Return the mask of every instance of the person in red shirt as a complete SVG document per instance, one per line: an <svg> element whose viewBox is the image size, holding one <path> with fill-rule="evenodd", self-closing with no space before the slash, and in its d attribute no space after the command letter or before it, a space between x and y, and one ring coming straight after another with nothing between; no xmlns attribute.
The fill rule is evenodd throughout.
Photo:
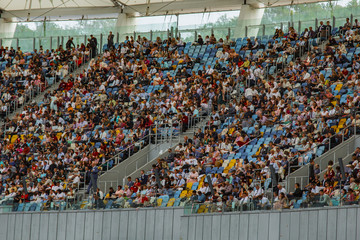
<svg viewBox="0 0 360 240"><path fill-rule="evenodd" d="M72 81L68 81L66 84L66 86L65 90L67 91L71 90L73 86L73 82Z"/></svg>
<svg viewBox="0 0 360 240"><path fill-rule="evenodd" d="M25 202L29 202L29 196L26 192L25 194L25 191L22 191L20 198L20 202L23 202L21 203Z"/></svg>
<svg viewBox="0 0 360 240"><path fill-rule="evenodd" d="M149 200L146 195L142 194L141 193L141 197L140 200L141 204L145 204L144 203L149 201Z"/></svg>
<svg viewBox="0 0 360 240"><path fill-rule="evenodd" d="M133 191L133 192L137 192L139 188L141 185L140 180L139 182L139 178L136 178L134 183L132 187L129 189Z"/></svg>
<svg viewBox="0 0 360 240"><path fill-rule="evenodd" d="M66 89L66 85L68 85L62 80L59 86L60 91L61 90L65 90Z"/></svg>

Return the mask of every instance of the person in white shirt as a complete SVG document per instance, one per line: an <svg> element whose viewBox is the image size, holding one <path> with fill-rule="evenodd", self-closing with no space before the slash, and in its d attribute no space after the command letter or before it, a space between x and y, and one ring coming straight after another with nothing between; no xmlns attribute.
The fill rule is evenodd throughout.
<svg viewBox="0 0 360 240"><path fill-rule="evenodd" d="M312 184L311 193L312 193L316 195L319 195L320 193L320 188L314 183Z"/></svg>
<svg viewBox="0 0 360 240"><path fill-rule="evenodd" d="M254 199L258 199L262 198L262 196L264 193L263 189L257 184L255 187L254 191L252 192L254 192L253 197Z"/></svg>
<svg viewBox="0 0 360 240"><path fill-rule="evenodd" d="M212 69L210 64L209 66L208 64L208 68L205 73L207 75L211 75L214 71L213 67Z"/></svg>
<svg viewBox="0 0 360 240"><path fill-rule="evenodd" d="M239 201L239 205L245 205L250 202L250 200L248 196L248 193L244 192L246 193L243 193L241 199Z"/></svg>
<svg viewBox="0 0 360 240"><path fill-rule="evenodd" d="M152 65L150 71L148 72L152 75L156 73L157 71L157 69L153 66L155 65Z"/></svg>
<svg viewBox="0 0 360 240"><path fill-rule="evenodd" d="M263 195L259 203L259 207L262 209L268 209L270 207L270 203L268 198L264 195Z"/></svg>
<svg viewBox="0 0 360 240"><path fill-rule="evenodd" d="M181 142L175 149L175 153L176 151L177 153L185 150L185 149L182 144Z"/></svg>
<svg viewBox="0 0 360 240"><path fill-rule="evenodd" d="M205 194L211 191L209 185L210 184L206 182L202 188L200 188L200 193L201 191L204 195Z"/></svg>
<svg viewBox="0 0 360 240"><path fill-rule="evenodd" d="M250 100L252 100L252 98L254 95L258 95L258 91L253 87L250 88L250 87L246 89L245 92L245 97Z"/></svg>
<svg viewBox="0 0 360 240"><path fill-rule="evenodd" d="M61 200L65 200L65 193L60 190L59 188L57 191L56 198L56 200L63 201Z"/></svg>
<svg viewBox="0 0 360 240"><path fill-rule="evenodd" d="M183 175L178 175L178 179L176 184L176 188L179 190L182 190L184 187L186 182L185 181L182 176Z"/></svg>
<svg viewBox="0 0 360 240"><path fill-rule="evenodd" d="M282 185L278 184L278 195L280 195L280 193L284 193L286 196L286 190L283 186L282 188Z"/></svg>
<svg viewBox="0 0 360 240"><path fill-rule="evenodd" d="M229 53L224 50L223 50L221 54L220 55L220 60L224 61L228 61L227 60L229 57Z"/></svg>

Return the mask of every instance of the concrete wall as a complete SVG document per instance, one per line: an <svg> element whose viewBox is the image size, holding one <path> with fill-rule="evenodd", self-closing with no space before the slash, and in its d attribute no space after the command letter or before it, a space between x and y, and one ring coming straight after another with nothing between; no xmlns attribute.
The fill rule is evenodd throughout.
<svg viewBox="0 0 360 240"><path fill-rule="evenodd" d="M122 239L127 240L191 240L234 240L324 240L353 240L360 239L360 208L355 206L336 208L337 207L326 208L278 211L272 211L214 214L202 214L183 216L184 208L157 208L87 211L41 212L11 213L0 213L0 239L15 240L114 240Z"/></svg>
<svg viewBox="0 0 360 240"><path fill-rule="evenodd" d="M146 239L161 240L180 239L180 226L181 216L184 211L182 208L166 208L159 209L133 209L115 210L93 211L75 211L30 213L6 213L0 214L0 239L13 240L101 240L117 240L121 239L128 240L141 240Z"/></svg>
<svg viewBox="0 0 360 240"><path fill-rule="evenodd" d="M338 239L345 240L353 240L360 239L360 207L344 207L342 208L329 208L285 211L281 212L271 211L267 212L237 213L213 214L201 214L181 217L181 239L184 240L237 240L314 240L334 240Z"/></svg>

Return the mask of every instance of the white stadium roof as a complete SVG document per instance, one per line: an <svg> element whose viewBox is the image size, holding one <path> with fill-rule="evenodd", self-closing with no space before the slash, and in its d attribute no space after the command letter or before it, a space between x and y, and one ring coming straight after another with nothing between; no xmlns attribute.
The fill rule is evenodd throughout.
<svg viewBox="0 0 360 240"><path fill-rule="evenodd" d="M3 18L11 18L16 17L21 18L25 18L31 15L31 17L44 16L86 15L113 13L117 13L122 12L135 16L163 15L168 14L177 14L201 12L217 11L238 10L245 0L0 0L0 8L3 12ZM247 4L257 8L271 7L296 4L320 2L324 2L324 0L295 0L291 1L285 0L246 0Z"/></svg>

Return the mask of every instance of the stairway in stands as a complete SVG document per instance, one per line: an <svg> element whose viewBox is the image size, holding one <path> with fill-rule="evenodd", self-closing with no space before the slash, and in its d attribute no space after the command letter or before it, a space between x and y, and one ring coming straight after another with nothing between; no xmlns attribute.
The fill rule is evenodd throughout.
<svg viewBox="0 0 360 240"><path fill-rule="evenodd" d="M351 154L355 151L356 147L360 146L360 135L354 135L345 141L335 147L334 147L318 157L314 159L315 164L319 164L321 172L320 173L320 179L322 179L324 173L328 165L328 161L333 161L335 168L338 164L338 159L341 158L344 160L344 165L348 163L351 159ZM289 174L286 178L284 185L287 191L290 192L294 191L295 183L299 183L301 188L305 187L309 182L309 163Z"/></svg>

